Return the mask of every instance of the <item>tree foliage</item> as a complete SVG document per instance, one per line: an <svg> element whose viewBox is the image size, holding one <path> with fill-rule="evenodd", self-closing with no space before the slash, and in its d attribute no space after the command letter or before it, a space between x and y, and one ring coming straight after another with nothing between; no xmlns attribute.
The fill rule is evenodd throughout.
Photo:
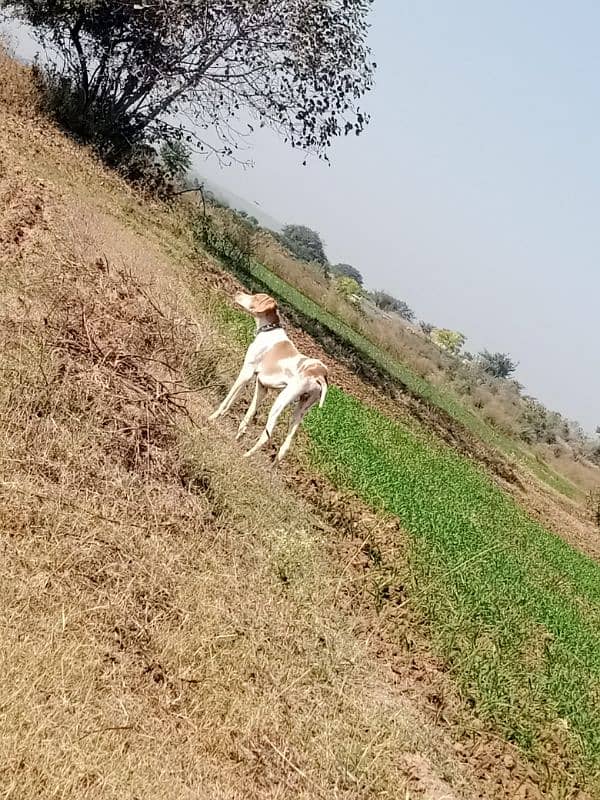
<svg viewBox="0 0 600 800"><path fill-rule="evenodd" d="M520 433L524 441L531 444L535 443L554 444L559 436L566 439L569 435L568 427L558 412L549 411L536 398L526 397L520 419L521 428Z"/></svg>
<svg viewBox="0 0 600 800"><path fill-rule="evenodd" d="M45 76L49 87L60 93L65 105L62 121L86 139L103 147L116 160L136 144L195 133L203 148L231 157L240 142L240 129L254 129L247 119L271 127L293 146L324 156L334 137L352 132L360 134L369 120L357 103L372 86L374 67L366 40L371 0L143 0L0 0L0 5L34 27L37 37L51 55Z"/></svg>
<svg viewBox="0 0 600 800"><path fill-rule="evenodd" d="M191 168L191 155L190 148L182 142L177 140L163 142L160 152L161 161L169 177L182 182Z"/></svg>
<svg viewBox="0 0 600 800"><path fill-rule="evenodd" d="M466 341L466 337L461 333L450 329L438 328L433 331L431 335L432 340L441 347L451 353L456 355L459 354Z"/></svg>
<svg viewBox="0 0 600 800"><path fill-rule="evenodd" d="M361 286L354 278L341 275L335 279L335 287L338 292L348 299L354 295L359 297L361 293Z"/></svg>
<svg viewBox="0 0 600 800"><path fill-rule="evenodd" d="M324 246L319 233L303 225L288 225L283 228L282 233L279 238L286 248L299 259L309 262L315 262L325 266L327 262Z"/></svg>
<svg viewBox="0 0 600 800"><path fill-rule="evenodd" d="M483 371L494 377L506 379L514 373L519 363L513 361L508 354L497 352L492 353L487 350L484 350L478 354L477 363Z"/></svg>
<svg viewBox="0 0 600 800"><path fill-rule="evenodd" d="M405 301L396 298L384 291L377 291L373 293L374 301L378 307L385 311L396 313L406 320L412 322L415 318L415 314Z"/></svg>
<svg viewBox="0 0 600 800"><path fill-rule="evenodd" d="M333 274L336 275L348 277L353 279L362 287L364 282L363 277L359 270L350 264L340 263L335 265L331 265L330 269Z"/></svg>

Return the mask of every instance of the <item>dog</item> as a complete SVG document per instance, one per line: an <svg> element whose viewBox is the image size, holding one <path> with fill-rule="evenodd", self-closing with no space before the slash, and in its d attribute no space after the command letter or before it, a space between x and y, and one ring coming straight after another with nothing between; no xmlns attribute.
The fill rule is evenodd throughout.
<svg viewBox="0 0 600 800"><path fill-rule="evenodd" d="M284 458L305 415L316 403L323 407L328 389L328 368L319 360L302 355L290 340L282 327L276 301L267 294L249 294L240 292L233 297L235 304L250 313L256 321L256 335L248 349L239 375L226 397L209 419L214 420L226 413L248 383L256 379L254 397L238 428L237 439L241 438L256 415L259 406L269 388L281 390L269 413L265 428L255 445L243 454L246 458L257 452L272 436L278 418L287 406L296 402L288 434L277 455L278 462Z"/></svg>

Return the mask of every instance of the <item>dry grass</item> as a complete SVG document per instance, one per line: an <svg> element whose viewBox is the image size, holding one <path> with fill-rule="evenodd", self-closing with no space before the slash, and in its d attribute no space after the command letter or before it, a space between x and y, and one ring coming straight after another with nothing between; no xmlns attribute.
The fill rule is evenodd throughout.
<svg viewBox="0 0 600 800"><path fill-rule="evenodd" d="M7 798L258 798L509 798L522 790L537 799L536 777L509 746L486 737L473 719L456 743L459 702L439 668L419 656L418 635L403 605L390 602L375 614L373 598L402 593L399 574L385 565L386 523L340 497L327 510L325 489L272 471L262 462L244 463L227 430L205 424L207 409L238 367L238 356L212 326L206 275L213 284L228 281L194 251L178 214L146 201L46 124L16 115L13 100L0 107L0 417L0 541L3 548L0 623L4 631L0 654L4 677L0 693L0 794ZM402 539L393 528L394 564L402 561ZM315 493L317 510L306 501L310 486Z"/></svg>
<svg viewBox="0 0 600 800"><path fill-rule="evenodd" d="M292 282L298 289L310 297L322 297L324 293L330 293L330 283L315 267L293 257L269 234L261 233L255 234L253 244L257 259L270 266L277 275Z"/></svg>
<svg viewBox="0 0 600 800"><path fill-rule="evenodd" d="M559 453L555 448L547 446L539 446L538 449L542 452L544 460L559 474L564 475L576 485L582 487L586 490L595 489L600 485L600 477L599 470L597 466L586 461L576 454L569 448Z"/></svg>
<svg viewBox="0 0 600 800"><path fill-rule="evenodd" d="M96 206L122 185L71 146L50 135L47 150L39 132L12 118L0 134L0 266L4 278L0 299L0 482L1 600L0 793L7 798L69 797L76 798L379 798L424 795L418 786L434 786L436 797L467 795L467 782L446 741L412 704L395 691L388 674L372 655L359 610L354 572L333 558L326 541L329 529L270 472L241 461L238 450L204 422L207 398L188 389L224 386L234 365L186 286L176 260L169 264L151 242L161 228L138 237ZM119 214L126 213L131 194L122 187ZM68 196L50 179L59 173ZM37 149L36 169L27 161Z"/></svg>
<svg viewBox="0 0 600 800"><path fill-rule="evenodd" d="M32 78L31 70L17 63L11 56L10 52L3 47L0 39L0 105L5 109L16 110L21 115L34 115L40 109L39 95L35 88Z"/></svg>

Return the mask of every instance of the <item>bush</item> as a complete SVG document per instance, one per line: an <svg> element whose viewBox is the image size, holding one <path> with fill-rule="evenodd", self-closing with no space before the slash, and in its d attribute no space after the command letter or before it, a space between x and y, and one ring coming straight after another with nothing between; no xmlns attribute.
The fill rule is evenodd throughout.
<svg viewBox="0 0 600 800"><path fill-rule="evenodd" d="M341 276L341 277L336 278L334 284L337 291L348 299L352 296L361 294L361 287L357 281L350 277Z"/></svg>
<svg viewBox="0 0 600 800"><path fill-rule="evenodd" d="M415 319L415 314L405 301L398 299L383 291L377 291L373 293L373 300L378 307L384 311L396 313L404 319L411 322Z"/></svg>
<svg viewBox="0 0 600 800"><path fill-rule="evenodd" d="M434 342L443 349L455 355L459 353L464 345L466 338L462 333L448 329L441 329L437 328L432 334L431 337Z"/></svg>
<svg viewBox="0 0 600 800"><path fill-rule="evenodd" d="M490 375L497 378L506 379L516 370L518 363L513 361L509 355L504 353L498 352L492 353L486 350L479 353L477 361L481 369Z"/></svg>
<svg viewBox="0 0 600 800"><path fill-rule="evenodd" d="M303 225L286 225L279 237L282 244L294 255L298 258L307 262L314 262L324 266L327 264L327 258L325 254L324 246L319 233Z"/></svg>
<svg viewBox="0 0 600 800"><path fill-rule="evenodd" d="M354 279L362 288L363 284L363 277L359 270L348 264L340 263L335 265L330 265L331 272L335 275L348 277Z"/></svg>

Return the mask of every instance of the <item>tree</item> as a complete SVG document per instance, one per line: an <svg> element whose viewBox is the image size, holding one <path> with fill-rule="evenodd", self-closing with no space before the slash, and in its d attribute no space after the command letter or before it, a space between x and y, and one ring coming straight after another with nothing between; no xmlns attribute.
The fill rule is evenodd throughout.
<svg viewBox="0 0 600 800"><path fill-rule="evenodd" d="M505 379L514 373L519 363L513 361L508 354L498 352L492 353L486 350L484 350L478 354L477 362L482 370L493 377Z"/></svg>
<svg viewBox="0 0 600 800"><path fill-rule="evenodd" d="M415 318L415 314L405 301L397 299L383 291L376 291L373 295L374 301L378 307L385 311L396 313L411 323Z"/></svg>
<svg viewBox="0 0 600 800"><path fill-rule="evenodd" d="M363 284L363 277L359 270L351 265L343 263L340 263L335 265L331 265L330 268L331 272L335 275L344 276L354 279L362 288Z"/></svg>
<svg viewBox="0 0 600 800"><path fill-rule="evenodd" d="M323 243L319 234L315 231L303 225L287 225L283 229L280 239L286 248L293 254L300 259L309 262L316 262L324 266L327 262Z"/></svg>
<svg viewBox="0 0 600 800"><path fill-rule="evenodd" d="M430 336L435 329L434 325L421 320L419 322L419 326L422 331L425 335Z"/></svg>
<svg viewBox="0 0 600 800"><path fill-rule="evenodd" d="M434 330L431 336L432 340L442 348L455 355L459 354L467 338L462 333L448 329L438 329Z"/></svg>
<svg viewBox="0 0 600 800"><path fill-rule="evenodd" d="M360 135L369 120L357 104L373 84L374 64L366 41L371 0L138 0L0 0L0 8L7 9L33 28L49 59L44 69L48 87L59 92L64 106L58 111L61 121L116 161L138 143L168 138L196 137L201 149L232 157L245 130L254 130L247 117L273 129L294 147L325 157L334 137L353 132ZM212 139L201 132L210 130Z"/></svg>
<svg viewBox="0 0 600 800"><path fill-rule="evenodd" d="M182 142L177 140L163 142L160 153L162 163L169 177L180 181L184 179L191 167L191 152L189 147Z"/></svg>
<svg viewBox="0 0 600 800"><path fill-rule="evenodd" d="M545 408L539 401L532 397L525 397L523 409L520 416L521 432L521 436L526 442L531 443L541 442L547 444L554 444L557 440L557 433L563 433L563 427L560 415L556 412L552 412Z"/></svg>
<svg viewBox="0 0 600 800"><path fill-rule="evenodd" d="M361 286L354 278L345 276L340 276L335 279L335 289L347 299L349 299L353 296L360 296L361 292Z"/></svg>

